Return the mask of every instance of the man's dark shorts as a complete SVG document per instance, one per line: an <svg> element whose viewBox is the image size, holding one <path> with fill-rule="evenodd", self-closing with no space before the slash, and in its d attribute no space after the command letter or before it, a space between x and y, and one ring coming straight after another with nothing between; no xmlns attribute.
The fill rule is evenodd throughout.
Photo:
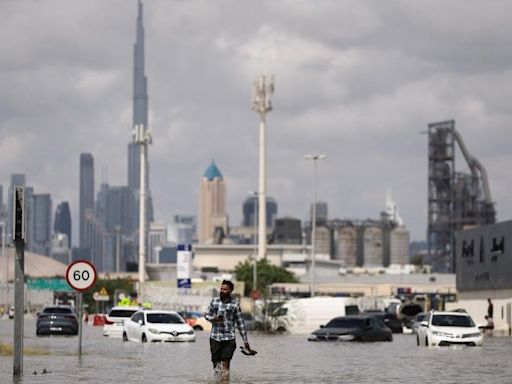
<svg viewBox="0 0 512 384"><path fill-rule="evenodd" d="M219 341L210 338L210 347L213 364L223 361L229 361L232 359L234 352L236 348L236 344L235 340Z"/></svg>

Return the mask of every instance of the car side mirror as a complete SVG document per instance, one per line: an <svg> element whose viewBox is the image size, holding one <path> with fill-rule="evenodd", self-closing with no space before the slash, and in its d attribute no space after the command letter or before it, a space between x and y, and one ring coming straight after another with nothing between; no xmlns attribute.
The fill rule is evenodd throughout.
<svg viewBox="0 0 512 384"><path fill-rule="evenodd" d="M320 328L325 328L325 325L320 325Z"/></svg>
<svg viewBox="0 0 512 384"><path fill-rule="evenodd" d="M428 322L426 321L421 321L420 325L426 327L428 326Z"/></svg>
<svg viewBox="0 0 512 384"><path fill-rule="evenodd" d="M137 323L141 326L144 324L143 321L144 320L138 320L138 322Z"/></svg>

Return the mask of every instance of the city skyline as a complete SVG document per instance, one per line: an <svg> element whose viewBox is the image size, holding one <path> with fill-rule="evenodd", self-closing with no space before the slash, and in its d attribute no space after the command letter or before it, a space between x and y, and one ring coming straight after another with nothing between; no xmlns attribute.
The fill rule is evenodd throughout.
<svg viewBox="0 0 512 384"><path fill-rule="evenodd" d="M269 195L279 201L280 215L307 219L311 200L311 170L302 155L318 150L329 156L318 168L318 199L328 203L330 218L376 218L384 205L387 188L392 188L406 226L411 230L411 240L425 239L427 202L427 136L421 134L429 123L453 118L470 151L486 167L499 222L512 217L512 204L507 197L512 184L507 173L512 157L507 148L511 115L506 106L512 87L512 74L508 71L510 27L506 17L512 5L480 1L443 4L443 18L432 3L406 4L393 1L384 5L375 1L327 3L321 5L305 2L289 7L286 2L247 2L244 6L229 1L217 7L204 2L194 3L144 2L146 69L151 97L149 119L155 141L151 149L151 188L157 221L171 222L175 213L197 213L198 180L210 158L215 157L229 188L227 211L233 224L241 221L240 205L257 184L257 120L250 108L251 82L262 72L276 74L275 109L268 119ZM40 5L21 1L1 3L0 14L11 15L1 26L3 51L12 53L0 58L0 77L8 91L0 94L0 182L4 187L4 203L11 173L24 173L37 193L51 193L53 201L70 201L72 221L78 224L78 157L81 152L93 154L98 169L108 166L108 182L112 185L126 184L126 148L133 119L131 85L134 26L138 2L115 1L78 3L54 0ZM73 238L78 239L77 224L73 227ZM56 10L65 17L54 18ZM95 185L102 183L97 173Z"/></svg>

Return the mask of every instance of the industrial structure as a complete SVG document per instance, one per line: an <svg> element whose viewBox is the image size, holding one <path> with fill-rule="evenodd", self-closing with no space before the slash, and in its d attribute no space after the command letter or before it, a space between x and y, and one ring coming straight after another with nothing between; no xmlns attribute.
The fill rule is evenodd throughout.
<svg viewBox="0 0 512 384"><path fill-rule="evenodd" d="M456 269L454 254L454 232L466 228L495 223L495 205L492 201L486 170L478 160L469 153L461 136L455 128L455 120L428 124L428 152L429 156L428 175L428 231L427 235L429 260L434 271L445 272L452 272ZM471 173L456 171L455 164L457 152L457 147Z"/></svg>

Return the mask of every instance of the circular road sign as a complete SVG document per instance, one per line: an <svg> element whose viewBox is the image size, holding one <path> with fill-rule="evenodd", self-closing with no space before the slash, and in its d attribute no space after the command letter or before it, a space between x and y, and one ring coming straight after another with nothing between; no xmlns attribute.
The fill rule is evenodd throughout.
<svg viewBox="0 0 512 384"><path fill-rule="evenodd" d="M96 270L94 266L89 262L84 260L78 260L69 265L66 272L66 278L69 285L74 289L78 291L84 291L88 289L93 286L96 280L97 276Z"/></svg>

